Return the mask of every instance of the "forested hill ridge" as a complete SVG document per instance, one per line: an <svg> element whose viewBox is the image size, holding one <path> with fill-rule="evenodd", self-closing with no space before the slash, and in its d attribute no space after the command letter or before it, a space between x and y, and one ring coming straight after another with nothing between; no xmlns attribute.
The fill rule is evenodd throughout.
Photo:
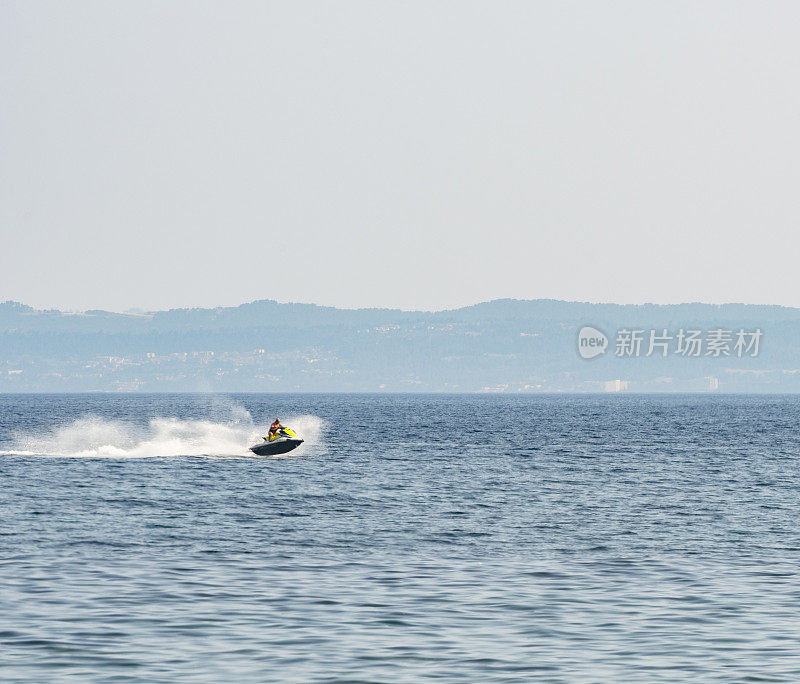
<svg viewBox="0 0 800 684"><path fill-rule="evenodd" d="M35 309L13 301L0 304L0 391L431 391L435 392L674 391L800 391L800 308L736 304L623 305L539 300L505 300L434 312L381 309L348 309L262 300L238 306L129 313L99 311L67 312ZM603 333L609 342L603 353L588 360L579 354L578 333L585 325ZM683 344L691 331L697 346Z"/></svg>

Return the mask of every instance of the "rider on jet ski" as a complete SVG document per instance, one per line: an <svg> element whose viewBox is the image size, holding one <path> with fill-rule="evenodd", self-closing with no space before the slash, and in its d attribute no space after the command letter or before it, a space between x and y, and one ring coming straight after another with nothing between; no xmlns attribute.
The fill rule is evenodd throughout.
<svg viewBox="0 0 800 684"><path fill-rule="evenodd" d="M264 439L271 442L279 436L278 431L284 428L280 421L277 417L272 424L269 429L268 437L265 437Z"/></svg>
<svg viewBox="0 0 800 684"><path fill-rule="evenodd" d="M293 430L282 425L278 418L272 424L269 429L268 435L263 437L264 441L251 447L250 450L257 455L262 456L273 456L288 453L302 444L304 440L299 437Z"/></svg>

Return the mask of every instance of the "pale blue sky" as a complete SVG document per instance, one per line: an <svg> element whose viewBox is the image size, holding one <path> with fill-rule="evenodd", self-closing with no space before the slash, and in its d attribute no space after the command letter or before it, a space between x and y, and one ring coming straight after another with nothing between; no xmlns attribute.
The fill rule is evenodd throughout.
<svg viewBox="0 0 800 684"><path fill-rule="evenodd" d="M262 298L352 306L443 308L499 297L552 298L622 302L739 301L800 305L797 271L800 134L800 4L786 2L250 2L1 2L0 7L0 227L0 296L39 306L122 309L231 304Z"/></svg>

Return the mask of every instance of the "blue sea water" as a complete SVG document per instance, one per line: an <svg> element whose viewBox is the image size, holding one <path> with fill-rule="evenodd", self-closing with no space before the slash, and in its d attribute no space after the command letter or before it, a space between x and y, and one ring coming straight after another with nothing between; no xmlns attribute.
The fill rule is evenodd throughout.
<svg viewBox="0 0 800 684"><path fill-rule="evenodd" d="M800 682L800 397L712 396L126 395L4 395L0 405L0 680L100 682L410 682L432 680L459 682ZM277 415L308 438L303 447L281 459L255 458L246 448Z"/></svg>

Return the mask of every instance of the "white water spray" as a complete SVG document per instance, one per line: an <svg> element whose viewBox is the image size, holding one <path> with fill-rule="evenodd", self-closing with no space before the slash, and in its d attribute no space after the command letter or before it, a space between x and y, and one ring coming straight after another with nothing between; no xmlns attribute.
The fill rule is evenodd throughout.
<svg viewBox="0 0 800 684"><path fill-rule="evenodd" d="M47 456L132 458L183 456L253 456L248 447L261 440L267 428L256 426L248 412L241 407L234 407L229 421L220 422L171 418L154 418L146 425L107 419L95 416L85 416L65 425L56 427L44 434L18 434L11 450L0 449L6 454ZM285 424L293 428L305 442L292 454L298 456L321 453L323 420L313 414L286 418Z"/></svg>

